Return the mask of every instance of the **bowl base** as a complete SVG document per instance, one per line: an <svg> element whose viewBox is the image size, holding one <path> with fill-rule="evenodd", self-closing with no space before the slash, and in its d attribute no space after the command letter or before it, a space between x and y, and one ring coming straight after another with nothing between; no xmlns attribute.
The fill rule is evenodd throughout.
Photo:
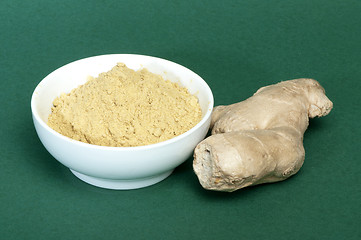
<svg viewBox="0 0 361 240"><path fill-rule="evenodd" d="M102 188L117 190L128 190L141 188L153 185L163 180L169 176L173 171L173 170L154 176L147 178L138 179L132 180L119 180L107 179L92 177L75 171L71 169L69 170L77 177L81 180L89 184Z"/></svg>

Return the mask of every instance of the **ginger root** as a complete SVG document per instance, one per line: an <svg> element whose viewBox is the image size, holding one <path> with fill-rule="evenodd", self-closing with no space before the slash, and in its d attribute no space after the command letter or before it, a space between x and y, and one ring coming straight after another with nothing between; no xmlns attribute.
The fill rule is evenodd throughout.
<svg viewBox="0 0 361 240"><path fill-rule="evenodd" d="M241 102L226 106L218 106L213 110L211 123L212 135L198 144L194 152L193 168L203 188L211 190L231 192L248 186L284 180L297 173L303 164L305 157L305 151L303 145L303 136L309 124L309 118L325 116L331 111L333 104L327 97L323 88L315 79L295 79L260 88L253 96Z"/></svg>

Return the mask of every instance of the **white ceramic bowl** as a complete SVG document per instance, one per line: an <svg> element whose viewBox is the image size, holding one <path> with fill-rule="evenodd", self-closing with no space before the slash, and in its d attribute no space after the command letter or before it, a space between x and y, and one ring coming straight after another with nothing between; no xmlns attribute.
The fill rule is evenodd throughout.
<svg viewBox="0 0 361 240"><path fill-rule="evenodd" d="M44 78L35 89L31 101L32 115L36 131L41 141L50 154L61 163L70 169L75 176L88 183L96 186L111 189L132 189L144 187L154 184L168 177L175 168L190 157L195 147L205 136L209 128L211 114L213 107L213 96L209 87L202 78L190 70L178 64L162 59L148 56L128 54L111 54L86 58L68 64L56 70ZM162 75L166 79L179 83L188 89L190 93L197 96L203 113L201 121L194 127L185 133L167 141L145 146L133 147L110 147L93 145L74 140L64 136L50 128L47 124L47 119L50 114L53 100L62 93L68 93L72 89L86 82L89 76L97 77L99 73L110 70L118 62L123 62L130 68L136 70L142 68L146 68L151 72Z"/></svg>

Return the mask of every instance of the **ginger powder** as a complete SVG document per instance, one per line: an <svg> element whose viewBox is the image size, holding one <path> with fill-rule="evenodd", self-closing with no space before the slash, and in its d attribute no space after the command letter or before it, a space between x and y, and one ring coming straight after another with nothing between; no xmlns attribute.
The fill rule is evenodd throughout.
<svg viewBox="0 0 361 240"><path fill-rule="evenodd" d="M70 93L61 95L54 100L51 114L48 119L48 125L56 131L70 138L87 143L104 146L129 147L153 144L170 139L187 131L193 127L201 120L202 114L197 98L189 93L187 89L173 82L163 79L160 75L154 74L145 69L134 71L122 63L119 63L109 71L100 74L95 78L90 78L85 84L73 89Z"/></svg>

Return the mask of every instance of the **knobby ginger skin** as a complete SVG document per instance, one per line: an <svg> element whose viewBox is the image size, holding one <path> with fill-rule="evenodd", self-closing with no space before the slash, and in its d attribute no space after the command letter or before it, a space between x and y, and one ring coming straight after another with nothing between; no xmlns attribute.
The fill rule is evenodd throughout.
<svg viewBox="0 0 361 240"><path fill-rule="evenodd" d="M305 158L305 151L303 145L303 136L309 124L309 118L325 116L331 111L333 104L327 97L323 88L315 79L295 79L260 88L254 95L244 101L227 106L219 106L214 109L211 123L212 135L199 143L195 149L193 167L201 185L206 189L221 191L234 191L252 185L280 181L292 176L300 170Z"/></svg>

